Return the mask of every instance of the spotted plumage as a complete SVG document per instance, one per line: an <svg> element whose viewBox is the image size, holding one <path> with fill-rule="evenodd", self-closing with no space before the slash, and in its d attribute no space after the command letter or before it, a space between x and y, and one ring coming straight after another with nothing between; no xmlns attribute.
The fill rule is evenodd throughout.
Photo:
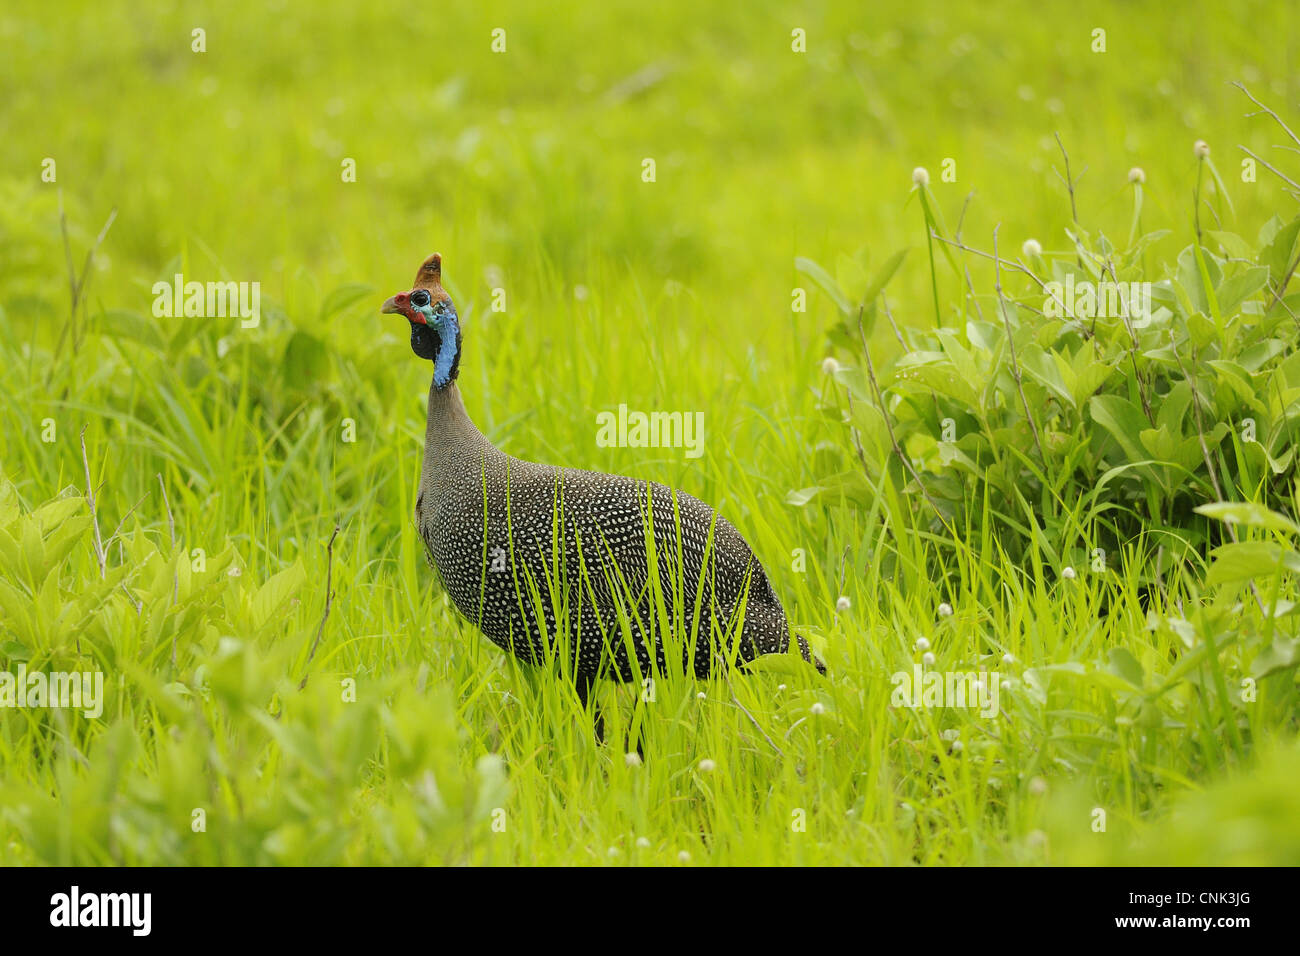
<svg viewBox="0 0 1300 956"><path fill-rule="evenodd" d="M764 571L741 535L728 521L698 499L655 482L524 461L495 448L468 417L456 381L462 332L453 304L441 284L441 258L435 254L422 265L412 290L387 300L383 311L404 314L411 324L413 351L436 364L429 394L426 442L415 517L430 559L455 607L496 645L535 665L571 653L572 673L583 695L600 675L629 681L648 670L651 652L660 668L667 668L664 629L676 636L666 646L682 648L682 665L702 677L733 658L744 663L762 654L787 652L791 640L784 611ZM822 670L803 638L796 638L801 655Z"/></svg>

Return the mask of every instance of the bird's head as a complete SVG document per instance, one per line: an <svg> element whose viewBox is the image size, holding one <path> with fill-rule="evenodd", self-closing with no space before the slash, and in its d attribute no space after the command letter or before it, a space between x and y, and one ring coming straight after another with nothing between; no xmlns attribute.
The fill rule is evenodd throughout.
<svg viewBox="0 0 1300 956"><path fill-rule="evenodd" d="M441 256L435 253L427 258L419 269L413 286L409 291L397 293L382 304L381 313L403 315L410 324L412 349L417 356L434 362L434 384L439 389L447 387L458 375L461 344L461 333L458 315L451 298L441 285Z"/></svg>

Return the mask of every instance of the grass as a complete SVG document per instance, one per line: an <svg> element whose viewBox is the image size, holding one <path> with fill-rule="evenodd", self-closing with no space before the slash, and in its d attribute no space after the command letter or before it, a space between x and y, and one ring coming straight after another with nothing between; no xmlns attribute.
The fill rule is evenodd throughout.
<svg viewBox="0 0 1300 956"><path fill-rule="evenodd" d="M1156 5L1008 4L996 20L974 5L931 11L900 3L867 18L848 4L457 10L327 2L268 15L260 4L200 5L147 17L124 4L53 3L1 15L4 138L0 170L0 669L103 670L104 715L33 709L0 712L0 861L8 864L653 863L731 864L1300 863L1294 666L1261 681L1249 707L1205 687L1237 680L1251 662L1233 629L1274 637L1274 623L1203 589L1204 557L1167 575L1167 601L1152 605L1149 544L1167 530L1158 519L1112 561L1112 576L1059 577L1057 540L1005 551L973 507L949 542L919 525L902 475L874 474L869 500L786 504L786 493L818 484L827 458L844 454L844 394L821 371L836 310L794 265L863 248L869 272L910 247L887 295L905 330L953 323L965 281L927 251L908 197L913 167L927 166L937 206L961 234L980 249L1038 238L1051 256L1070 258L1071 201L1059 178L1058 130L1076 168L1079 217L1093 235L1128 236L1136 219L1127 170L1145 169L1142 228L1172 230L1146 252L1156 268L1194 238L1195 138L1210 142L1234 203L1200 210L1246 236L1294 204L1275 177L1239 182L1235 144L1272 157L1277 138L1229 81L1239 79L1293 117L1300 79L1290 67L1295 21L1285 4L1197 5L1175 17ZM604 688L609 746L597 746L571 691L504 656L457 616L435 584L412 524L430 368L411 355L400 319L376 312L435 248L467 327L460 382L472 418L496 444L521 457L660 480L718 507L751 542L797 630L812 638L831 675L771 658L731 683L664 678L645 701L638 687ZM891 673L912 670L924 638L939 670L999 669L1013 678L992 721L970 710L891 708ZM153 318L151 285L178 271L193 279L260 281L263 320ZM705 412L705 453L597 447L596 413L618 407ZM1224 639L1166 691L1159 683L1197 648L1160 620L1180 602L1197 634ZM118 215L93 259L81 308L70 309L60 195L76 273L111 209ZM631 723L644 726L646 760L629 762L621 744ZM899 351L885 323L870 340L878 362ZM101 567L85 487L88 466L105 557ZM977 286L991 288L992 264L967 256ZM1087 529L1096 514L1066 501L1072 525ZM791 312L793 288L808 288L809 312ZM793 28L807 30L808 53L790 52ZM1107 52L1090 52L1095 26L1107 29ZM489 50L496 26L507 29L507 52ZM56 160L57 182L40 181L44 158Z"/></svg>

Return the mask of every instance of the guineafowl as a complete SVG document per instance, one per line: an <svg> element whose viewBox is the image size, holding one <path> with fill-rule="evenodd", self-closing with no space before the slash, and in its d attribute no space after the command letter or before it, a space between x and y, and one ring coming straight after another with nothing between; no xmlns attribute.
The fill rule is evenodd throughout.
<svg viewBox="0 0 1300 956"><path fill-rule="evenodd" d="M534 665L565 658L584 708L595 681L605 675L626 682L651 673L650 650L661 673L667 666L664 631L677 633L683 667L700 678L732 661L742 665L760 655L789 652L790 634L782 606L746 541L727 520L696 498L654 482L520 460L496 448L469 419L456 383L463 336L455 306L441 283L441 257L435 253L420 266L413 288L387 299L381 312L403 315L409 322L411 347L417 356L433 362L422 473L415 510L416 523L431 562L456 608L495 644ZM826 673L803 637L795 638L802 658Z"/></svg>

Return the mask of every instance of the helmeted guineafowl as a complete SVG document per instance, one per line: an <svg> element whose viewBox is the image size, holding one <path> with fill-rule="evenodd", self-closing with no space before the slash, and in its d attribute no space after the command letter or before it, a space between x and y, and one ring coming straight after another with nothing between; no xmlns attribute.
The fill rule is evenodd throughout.
<svg viewBox="0 0 1300 956"><path fill-rule="evenodd" d="M414 354L434 362L422 475L415 510L416 525L446 590L457 609L495 644L534 664L557 659L564 646L583 705L597 677L636 678L629 650L647 675L653 646L658 667L666 668L663 622L676 622L685 663L701 678L733 655L738 662L790 650L790 636L783 608L746 541L727 520L696 498L653 482L520 460L496 448L469 419L456 384L462 340L458 314L441 281L441 257L435 253L420 266L413 288L386 300L381 311L403 315L409 322ZM802 637L795 638L802 657L825 672ZM556 645L556 638L567 633L571 643Z"/></svg>

